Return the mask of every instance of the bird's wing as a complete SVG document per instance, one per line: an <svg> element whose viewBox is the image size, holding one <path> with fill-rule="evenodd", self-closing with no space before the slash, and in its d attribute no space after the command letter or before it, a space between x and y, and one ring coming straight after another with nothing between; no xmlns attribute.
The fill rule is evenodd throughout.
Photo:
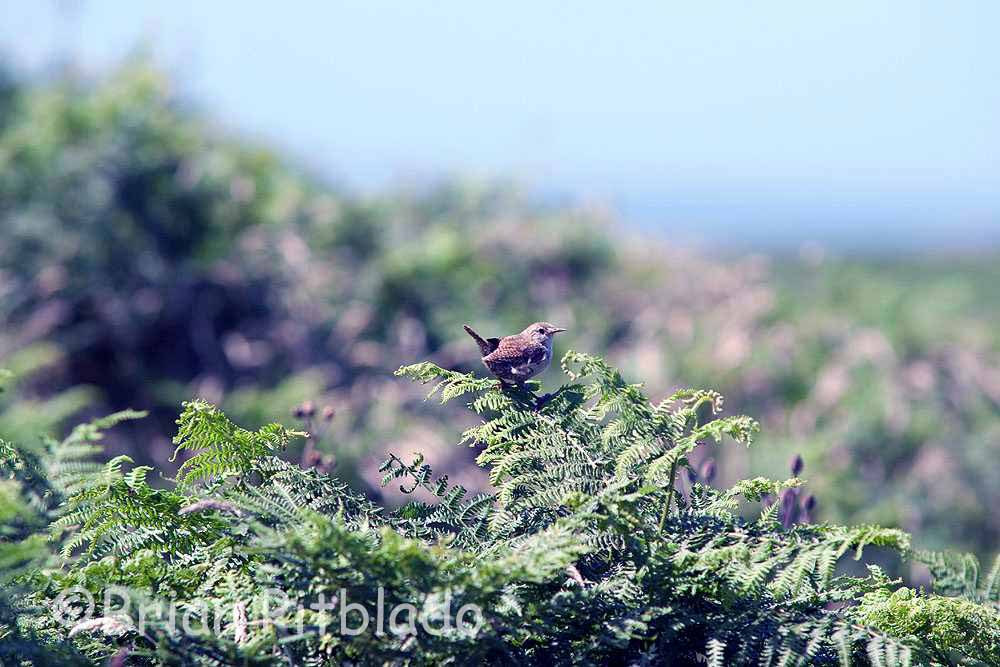
<svg viewBox="0 0 1000 667"><path fill-rule="evenodd" d="M549 349L543 345L533 346L533 348L529 358L529 364L535 365L543 363L547 360L550 353Z"/></svg>
<svg viewBox="0 0 1000 667"><path fill-rule="evenodd" d="M520 365L526 363L538 363L544 360L548 352L546 346L515 336L509 336L500 339L497 349L483 358L484 362L504 362L514 365Z"/></svg>

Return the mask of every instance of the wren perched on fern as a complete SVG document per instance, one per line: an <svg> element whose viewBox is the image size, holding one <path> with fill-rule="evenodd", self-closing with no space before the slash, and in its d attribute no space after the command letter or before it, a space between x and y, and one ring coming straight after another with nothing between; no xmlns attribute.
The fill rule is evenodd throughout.
<svg viewBox="0 0 1000 667"><path fill-rule="evenodd" d="M527 380L545 371L551 363L552 355L553 335L567 330L546 322L536 322L526 327L522 332L500 338L495 337L484 339L468 325L464 325L464 330L478 343L482 356L482 361L492 374L504 384L522 384Z"/></svg>

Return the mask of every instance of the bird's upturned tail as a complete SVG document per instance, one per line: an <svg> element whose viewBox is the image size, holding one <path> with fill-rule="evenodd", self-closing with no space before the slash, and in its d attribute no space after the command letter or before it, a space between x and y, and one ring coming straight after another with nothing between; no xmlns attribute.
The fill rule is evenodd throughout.
<svg viewBox="0 0 1000 667"><path fill-rule="evenodd" d="M496 349L496 344L492 345L489 341L485 340L468 325L463 325L463 327L468 334L476 341L484 357Z"/></svg>

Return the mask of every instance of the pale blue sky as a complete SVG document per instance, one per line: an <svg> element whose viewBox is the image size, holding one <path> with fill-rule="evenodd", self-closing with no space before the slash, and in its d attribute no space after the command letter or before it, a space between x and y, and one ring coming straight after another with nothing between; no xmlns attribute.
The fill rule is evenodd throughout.
<svg viewBox="0 0 1000 667"><path fill-rule="evenodd" d="M631 3L305 2L266 3L185 1L32 3L6 1L0 21L0 50L28 69L41 68L57 54L68 55L92 70L108 66L145 38L191 99L217 119L293 152L313 165L360 187L379 186L400 177L456 172L517 178L545 192L612 201L627 215L671 235L789 243L815 238L861 246L873 239L900 246L962 241L963 246L1000 240L1000 2L635 2Z"/></svg>

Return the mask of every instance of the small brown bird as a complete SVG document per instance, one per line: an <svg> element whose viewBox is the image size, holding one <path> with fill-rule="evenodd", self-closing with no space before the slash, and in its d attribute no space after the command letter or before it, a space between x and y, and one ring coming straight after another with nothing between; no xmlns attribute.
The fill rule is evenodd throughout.
<svg viewBox="0 0 1000 667"><path fill-rule="evenodd" d="M521 333L500 338L483 338L467 325L463 326L467 333L476 341L480 348L484 365L504 384L520 384L544 371L551 364L553 335L566 330L546 322L537 322L524 329Z"/></svg>

